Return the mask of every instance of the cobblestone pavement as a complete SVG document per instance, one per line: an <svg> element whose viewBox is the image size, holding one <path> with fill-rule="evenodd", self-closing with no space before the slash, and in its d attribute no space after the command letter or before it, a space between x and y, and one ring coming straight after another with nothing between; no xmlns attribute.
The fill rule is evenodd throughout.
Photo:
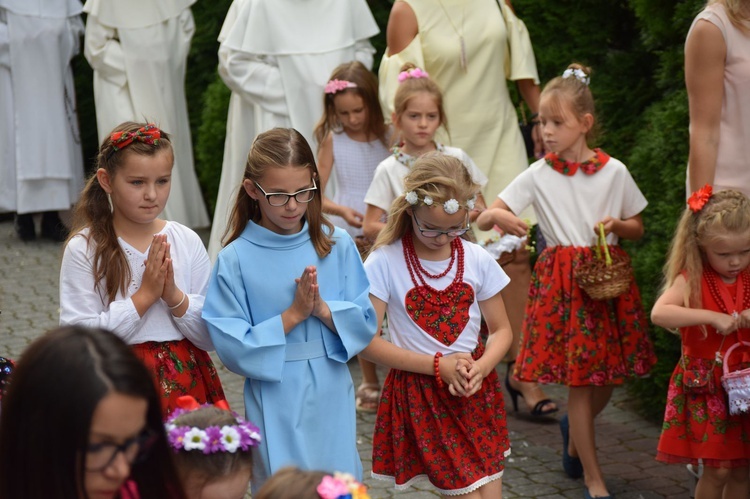
<svg viewBox="0 0 750 499"><path fill-rule="evenodd" d="M58 321L58 284L62 246L46 241L24 243L16 238L12 223L6 219L0 223L0 355L17 359L28 344L41 333L56 326ZM690 498L688 472L681 466L669 466L653 461L660 427L643 419L630 410L625 390L617 389L612 402L597 420L597 440L600 458L610 491L620 499ZM503 479L504 498L582 498L583 481L568 479L561 470L561 438L556 418L534 421L511 412L508 416L512 450ZM403 492L395 492L386 483L366 478L372 498L397 497L407 499L426 499L438 496L426 481ZM371 468L372 432L375 418L373 414L358 413L358 444L367 477ZM215 357L230 405L236 408L242 408L242 378L228 371ZM564 388L550 387L547 392L558 400L564 415ZM350 367L356 385L361 377L357 362L351 362ZM502 376L506 367L502 366L498 370Z"/></svg>

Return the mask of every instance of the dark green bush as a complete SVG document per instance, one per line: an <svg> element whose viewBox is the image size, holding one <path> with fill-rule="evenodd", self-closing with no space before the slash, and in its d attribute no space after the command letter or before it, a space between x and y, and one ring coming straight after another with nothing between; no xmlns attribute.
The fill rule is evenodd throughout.
<svg viewBox="0 0 750 499"><path fill-rule="evenodd" d="M197 132L194 136L194 144L196 156L196 166L200 182L202 186L209 211L212 214L215 207L221 173L229 100L231 93L219 76L215 73L214 80L208 87L203 97L204 103Z"/></svg>

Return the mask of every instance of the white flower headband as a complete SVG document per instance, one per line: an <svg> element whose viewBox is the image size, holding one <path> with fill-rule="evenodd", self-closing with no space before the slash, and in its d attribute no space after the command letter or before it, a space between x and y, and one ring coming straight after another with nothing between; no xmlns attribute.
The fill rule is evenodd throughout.
<svg viewBox="0 0 750 499"><path fill-rule="evenodd" d="M562 77L563 79L567 78L574 77L579 81L584 84L588 86L590 82L590 77L582 70L578 68L568 68L563 72Z"/></svg>
<svg viewBox="0 0 750 499"><path fill-rule="evenodd" d="M251 447L257 447L261 441L259 428L230 410L224 400L214 405L220 409L230 411L236 420L236 424L201 428L174 424L175 420L186 413L204 407L213 407L209 404L199 405L191 396L183 396L178 399L178 405L184 405L175 410L165 425L169 444L176 452L198 450L206 454L221 452L235 453L240 449L247 452ZM193 399L182 401L180 399Z"/></svg>
<svg viewBox="0 0 750 499"><path fill-rule="evenodd" d="M456 199L452 198L442 204L445 212L450 215L455 214L461 206ZM405 199L410 205L414 206L419 203L419 197L415 191L409 191L404 194ZM470 210L474 210L476 199L476 195L467 201L465 207ZM426 194L422 200L425 206L431 206L434 204L434 200Z"/></svg>

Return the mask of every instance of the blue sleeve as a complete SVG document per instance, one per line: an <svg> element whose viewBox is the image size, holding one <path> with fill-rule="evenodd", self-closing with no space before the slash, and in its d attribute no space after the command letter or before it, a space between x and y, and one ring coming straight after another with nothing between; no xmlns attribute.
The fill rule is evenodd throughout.
<svg viewBox="0 0 750 499"><path fill-rule="evenodd" d="M235 248L230 247L221 252L212 273L203 309L203 317L207 324L212 341L221 360L231 371L251 379L266 381L281 381L285 362L286 342L281 315L274 316L258 324L253 324L238 258Z"/></svg>
<svg viewBox="0 0 750 499"><path fill-rule="evenodd" d="M338 293L339 300L326 300L332 315L332 319L338 334L334 333L324 326L324 343L331 359L342 362L346 362L368 346L377 330L377 320L375 312L369 297L369 283L359 254L354 243L346 233L336 239L336 250L341 252L339 261L342 268L340 272L341 288ZM340 351L339 342L343 345L344 351Z"/></svg>

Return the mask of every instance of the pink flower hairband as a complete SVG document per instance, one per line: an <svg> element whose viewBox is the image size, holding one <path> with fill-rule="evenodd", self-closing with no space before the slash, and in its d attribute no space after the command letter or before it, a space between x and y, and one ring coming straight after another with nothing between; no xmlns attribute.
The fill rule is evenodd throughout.
<svg viewBox="0 0 750 499"><path fill-rule="evenodd" d="M429 74L425 71L419 68L413 68L399 73L398 78L399 83L401 83L408 79L412 79L429 78Z"/></svg>
<svg viewBox="0 0 750 499"><path fill-rule="evenodd" d="M336 472L332 475L325 475L316 490L321 499L370 499L366 486L356 481L352 474Z"/></svg>
<svg viewBox="0 0 750 499"><path fill-rule="evenodd" d="M351 88L357 88L357 84L349 81L343 80L333 79L326 83L324 90L325 94L335 94L346 89Z"/></svg>

